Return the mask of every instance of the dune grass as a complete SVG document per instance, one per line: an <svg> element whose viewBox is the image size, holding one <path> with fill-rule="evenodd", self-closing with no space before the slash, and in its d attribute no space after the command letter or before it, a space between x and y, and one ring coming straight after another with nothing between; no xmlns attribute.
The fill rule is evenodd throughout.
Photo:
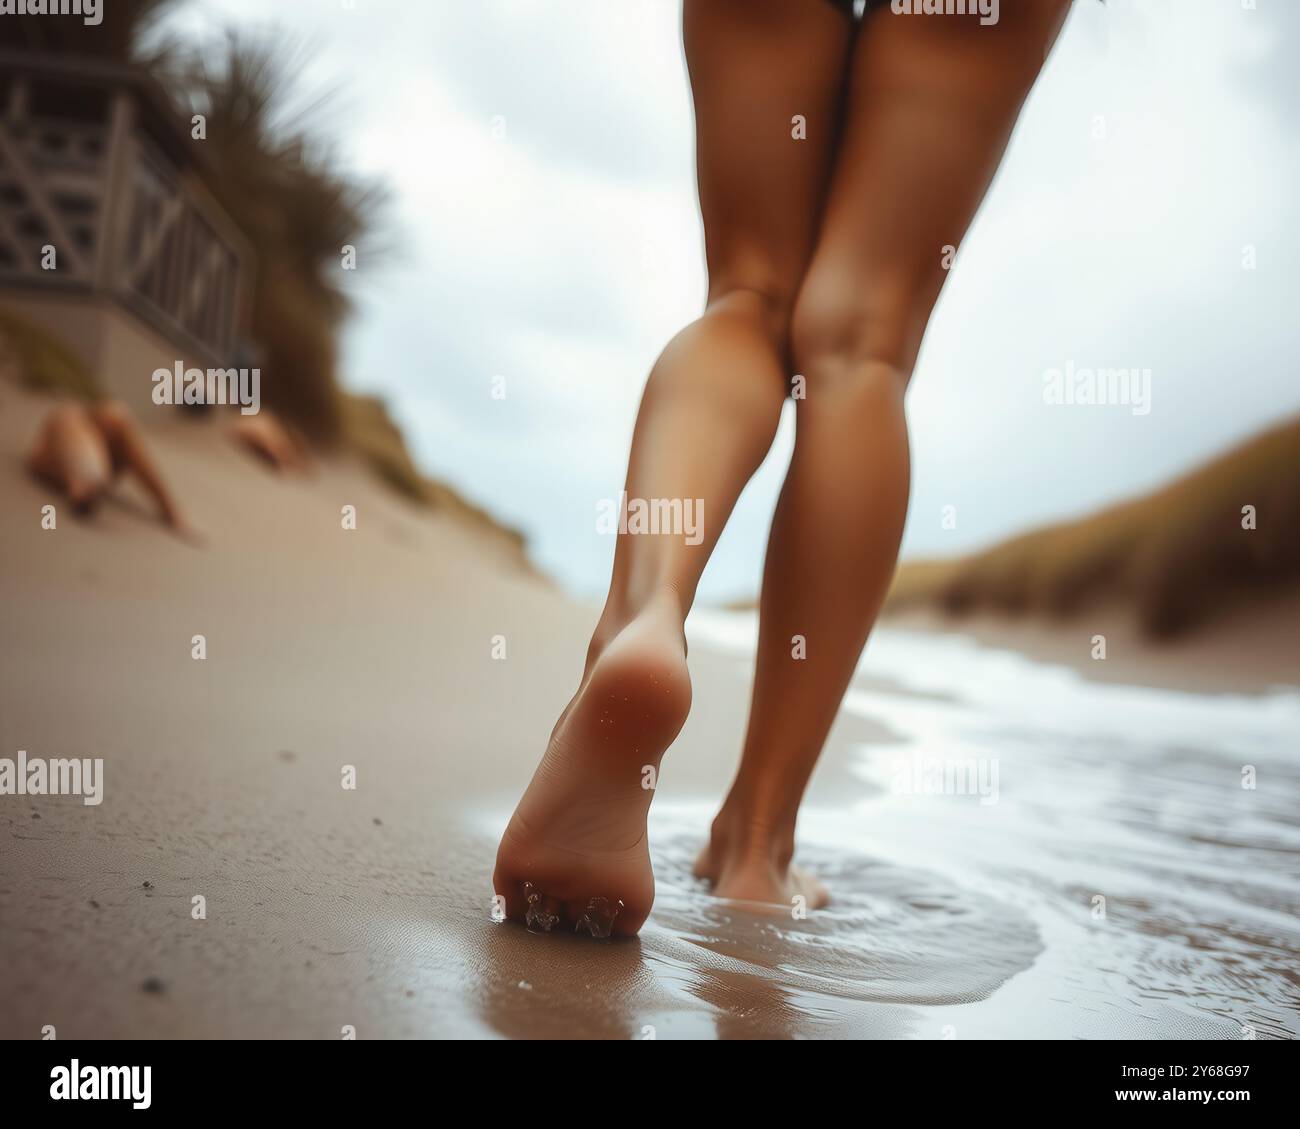
<svg viewBox="0 0 1300 1129"><path fill-rule="evenodd" d="M466 524L498 539L520 558L521 562L525 561L525 540L521 533L503 525L485 511L473 505L450 486L422 474L411 457L401 430L391 417L382 397L344 393L340 395L339 406L343 447L360 457L374 473L393 489L413 502L454 516Z"/></svg>
<svg viewBox="0 0 1300 1129"><path fill-rule="evenodd" d="M28 319L0 307L0 352L11 354L21 383L30 389L49 394L70 395L92 401L101 398L102 391L94 375L79 357L56 337Z"/></svg>
<svg viewBox="0 0 1300 1129"><path fill-rule="evenodd" d="M204 147L207 186L256 249L251 278L252 300L249 333L262 353L264 402L323 446L339 443L343 430L338 363L340 330L352 308L342 267L344 246L361 247L368 271L384 258L385 188L350 174L335 157L326 126L329 97L304 107L300 77L311 55L304 45L269 35L229 34L220 44L165 41L152 68L185 111L205 114L208 134Z"/></svg>
<svg viewBox="0 0 1300 1129"><path fill-rule="evenodd" d="M1246 602L1263 599L1300 584L1300 419L1288 422L1254 438L1152 494L1078 520L1045 527L960 559L904 562L897 574L886 604L887 612L927 606L953 614L981 611L1065 617L1104 602L1130 606L1143 630L1153 638L1182 635ZM1254 507L1256 529L1246 529L1246 506Z"/></svg>

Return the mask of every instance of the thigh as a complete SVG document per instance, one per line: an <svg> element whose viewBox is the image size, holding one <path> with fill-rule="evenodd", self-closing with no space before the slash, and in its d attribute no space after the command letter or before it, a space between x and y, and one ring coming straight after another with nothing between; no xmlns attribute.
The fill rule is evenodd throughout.
<svg viewBox="0 0 1300 1129"><path fill-rule="evenodd" d="M695 108L698 185L711 299L736 289L751 289L790 304L810 257L830 170L854 29L851 20L827 0L684 0L683 37ZM803 119L805 138L796 140L796 117Z"/></svg>
<svg viewBox="0 0 1300 1129"><path fill-rule="evenodd" d="M869 12L854 49L845 122L816 251L798 302L817 336L832 329L855 337L854 345L908 373L945 276L945 249L960 243L996 171L1021 108L1068 9L1069 0L1007 0L997 24L985 27L974 17L893 14L887 5Z"/></svg>

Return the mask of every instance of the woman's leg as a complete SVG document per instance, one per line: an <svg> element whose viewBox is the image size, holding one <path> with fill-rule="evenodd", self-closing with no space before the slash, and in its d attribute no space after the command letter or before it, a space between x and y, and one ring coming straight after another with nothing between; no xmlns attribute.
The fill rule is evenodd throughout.
<svg viewBox="0 0 1300 1129"><path fill-rule="evenodd" d="M689 504L702 519L698 539L677 533L619 535L610 593L593 638L582 683L552 734L548 749L501 842L493 885L511 917L527 916L531 891L533 921L579 923L592 896L624 902L613 931L634 934L648 914L654 891L644 833L653 771L684 722L690 699L682 626L702 571L737 498L770 446L787 389L788 329L793 300L811 253L831 160L852 25L825 0L685 0L684 39L696 109L698 180L710 281L706 311L667 346L650 375L637 419L626 481L628 499ZM796 116L806 119L806 139L797 139Z"/></svg>
<svg viewBox="0 0 1300 1129"><path fill-rule="evenodd" d="M158 508L160 516L166 525L182 535L193 537L193 533L146 446L137 424L127 409L121 403L110 402L96 405L89 409L91 418L102 436L111 458L114 473L130 473L135 475Z"/></svg>
<svg viewBox="0 0 1300 1129"><path fill-rule="evenodd" d="M959 244L1000 160L1020 108L1058 29L1069 0L1040 0L1032 4L1003 4L1000 23L985 28L974 17L893 15L886 7L868 16L855 46L848 111L818 246L797 300L791 331L795 370L806 378L806 398L797 402L796 445L770 536L760 608L761 627L753 701L740 769L696 869L723 896L780 902L802 893L815 905L826 899L823 887L791 866L797 809L892 575L907 508L910 469L903 394L943 278L943 247ZM800 658L794 638L806 641Z"/></svg>

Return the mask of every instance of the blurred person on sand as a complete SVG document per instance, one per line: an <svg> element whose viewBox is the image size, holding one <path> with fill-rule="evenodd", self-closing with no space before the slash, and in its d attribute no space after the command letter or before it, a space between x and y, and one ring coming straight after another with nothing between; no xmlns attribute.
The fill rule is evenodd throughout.
<svg viewBox="0 0 1300 1129"><path fill-rule="evenodd" d="M182 514L141 436L139 427L126 408L115 401L88 405L73 403L62 404L52 409L43 421L27 459L27 467L35 477L65 494L78 514L87 515L93 513L118 477L127 472L135 476L155 503L164 524L186 540L196 543L201 539Z"/></svg>
<svg viewBox="0 0 1300 1129"><path fill-rule="evenodd" d="M228 427L228 435L237 446L261 460L276 472L310 474L314 469L309 444L299 429L264 408L256 415L236 415Z"/></svg>

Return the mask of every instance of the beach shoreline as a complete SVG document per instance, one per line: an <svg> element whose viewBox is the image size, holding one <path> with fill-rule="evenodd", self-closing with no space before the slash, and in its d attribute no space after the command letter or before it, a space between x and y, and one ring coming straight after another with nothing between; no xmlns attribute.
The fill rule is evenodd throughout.
<svg viewBox="0 0 1300 1129"><path fill-rule="evenodd" d="M1090 971L1089 901L1100 888L1114 905L1116 963L1137 969L1184 957L1180 914L1146 889L1141 874L1098 864L1097 828L1132 802L1110 792L1115 766L1109 730L1080 777L1076 751L1057 763L1089 694L1103 694L1084 714L1135 732L1172 709L1181 721L1160 739L1192 750L1172 760L1159 743L1126 754L1139 790L1198 804L1225 774L1211 746L1271 721L1234 705L1206 749L1194 740L1217 708L1205 695L1099 687L1007 651L887 621L836 723L800 823L800 856L830 882L835 902L810 917L714 900L690 877L690 863L735 768L753 673L742 616L738 646L713 646L703 630L691 639L695 710L664 763L650 829L659 898L641 937L620 945L541 935L493 921L490 878L497 837L577 679L597 609L571 601L478 527L400 500L354 463L327 461L314 478L275 477L209 426L171 419L146 433L206 543L198 549L168 534L127 487L87 522L60 511L57 530L42 529L41 506L59 501L22 471L20 454L49 402L5 391L0 409L0 529L6 548L0 598L8 642L0 660L0 755L103 758L101 804L70 795L0 795L0 962L6 970L0 1037L127 1038L430 1037L745 1038L859 1036L938 1039L955 1024L965 1037L1150 1035L1231 1036L1241 1017L1136 999ZM986 755L990 739L1001 762L1002 801L989 807L966 796L892 796L889 781L899 758ZM1293 895L1257 879L1260 889L1235 908L1271 946L1259 967L1295 948L1289 934L1258 907ZM1021 858L1049 858L1070 839L1038 840L1043 802L1079 842L1068 864L1023 883ZM1268 835L1284 833L1273 808L1219 834L1266 870ZM1224 862L1191 845L1181 892L1225 879ZM1053 709L1021 718L1017 699L961 699L981 679ZM1287 1016L1252 1002L1261 1037L1295 1032ZM1257 734L1265 781L1290 779ZM1081 821L1062 803L1095 791L1098 808ZM1291 785L1258 796L1285 812ZM1196 974L1214 1002L1218 964ZM356 529L340 525L342 506L355 506ZM1065 1003L1035 1004L1070 983ZM1125 847L1145 867L1150 843ZM1163 831L1168 819L1154 812L1140 822ZM206 657L193 658L194 635L205 635Z"/></svg>
<svg viewBox="0 0 1300 1129"><path fill-rule="evenodd" d="M1266 694L1279 687L1300 687L1300 649L1294 642L1300 635L1300 597L1299 593L1256 607L1242 609L1185 637L1165 642L1144 637L1126 609L1108 606L1061 621L1028 616L1016 618L986 612L955 616L932 610L912 609L883 615L879 624L884 627L967 637L985 648L1015 651L1042 662L1067 666L1089 680L1205 693ZM1105 636L1105 659L1092 657L1097 635Z"/></svg>

